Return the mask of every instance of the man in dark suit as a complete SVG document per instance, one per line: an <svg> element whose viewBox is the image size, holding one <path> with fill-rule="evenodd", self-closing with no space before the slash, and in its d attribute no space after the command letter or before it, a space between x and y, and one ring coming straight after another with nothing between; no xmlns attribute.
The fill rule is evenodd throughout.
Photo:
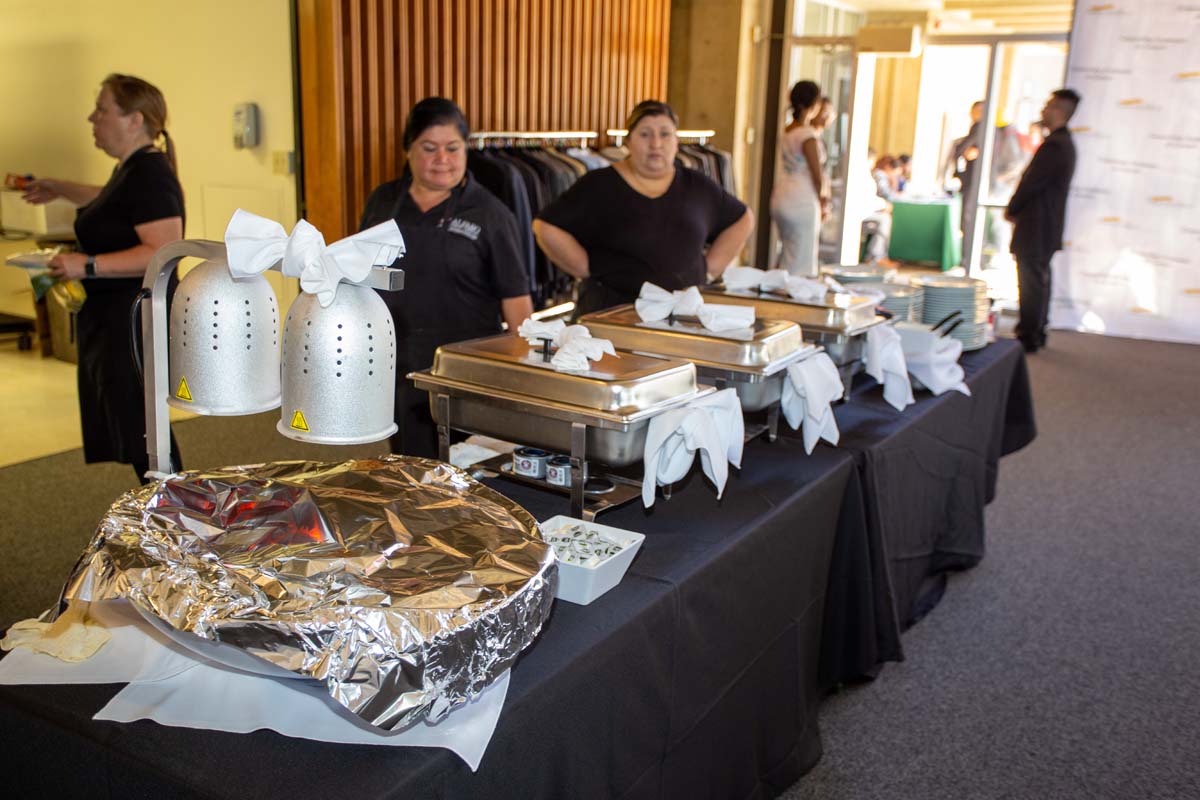
<svg viewBox="0 0 1200 800"><path fill-rule="evenodd" d="M1051 290L1050 262L1054 253L1061 249L1067 197L1076 162L1075 147L1066 125L1080 101L1080 96L1072 90L1062 88L1052 93L1042 111L1042 124L1049 133L1026 168L1007 207L1005 216L1014 226L1010 249L1016 261L1020 299L1020 314L1015 334L1028 353L1046 345L1046 330Z"/></svg>

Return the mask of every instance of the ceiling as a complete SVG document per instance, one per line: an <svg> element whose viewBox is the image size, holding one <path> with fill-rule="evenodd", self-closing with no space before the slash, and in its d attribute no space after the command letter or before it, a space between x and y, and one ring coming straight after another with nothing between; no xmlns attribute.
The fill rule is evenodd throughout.
<svg viewBox="0 0 1200 800"><path fill-rule="evenodd" d="M1069 32L1071 25L1074 2L1070 0L850 0L845 4L874 13L892 11L900 12L929 11L933 22L926 28L928 34L991 32L999 33L1010 32L1030 33L1035 32Z"/></svg>

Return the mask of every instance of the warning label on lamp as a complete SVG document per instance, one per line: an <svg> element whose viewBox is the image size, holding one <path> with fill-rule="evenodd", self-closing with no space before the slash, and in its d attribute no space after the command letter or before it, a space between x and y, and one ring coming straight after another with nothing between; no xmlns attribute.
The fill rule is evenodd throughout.
<svg viewBox="0 0 1200 800"><path fill-rule="evenodd" d="M294 413L290 425L291 428L305 432L309 432L310 429L302 412L297 409Z"/></svg>
<svg viewBox="0 0 1200 800"><path fill-rule="evenodd" d="M181 376L180 383L176 393L176 397L181 400L189 402L194 400L187 383L186 378Z"/></svg>

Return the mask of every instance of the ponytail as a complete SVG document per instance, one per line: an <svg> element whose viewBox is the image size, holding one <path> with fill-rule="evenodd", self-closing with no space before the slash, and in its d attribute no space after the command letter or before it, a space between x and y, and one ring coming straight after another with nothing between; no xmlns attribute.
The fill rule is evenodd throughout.
<svg viewBox="0 0 1200 800"><path fill-rule="evenodd" d="M167 159L174 173L178 176L178 167L175 147L172 139L166 129L162 129L161 133L164 143L163 149Z"/></svg>

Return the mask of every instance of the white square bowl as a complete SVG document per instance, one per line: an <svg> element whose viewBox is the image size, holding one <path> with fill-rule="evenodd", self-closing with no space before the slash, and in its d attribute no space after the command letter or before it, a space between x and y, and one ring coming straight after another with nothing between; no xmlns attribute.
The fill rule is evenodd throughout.
<svg viewBox="0 0 1200 800"><path fill-rule="evenodd" d="M622 550L609 558L594 566L570 564L558 559L559 580L556 597L576 604L587 605L618 584L633 560L645 538L644 534L589 522L559 514L539 524L544 534L556 533L564 528L579 525L596 530L606 537L622 545Z"/></svg>

